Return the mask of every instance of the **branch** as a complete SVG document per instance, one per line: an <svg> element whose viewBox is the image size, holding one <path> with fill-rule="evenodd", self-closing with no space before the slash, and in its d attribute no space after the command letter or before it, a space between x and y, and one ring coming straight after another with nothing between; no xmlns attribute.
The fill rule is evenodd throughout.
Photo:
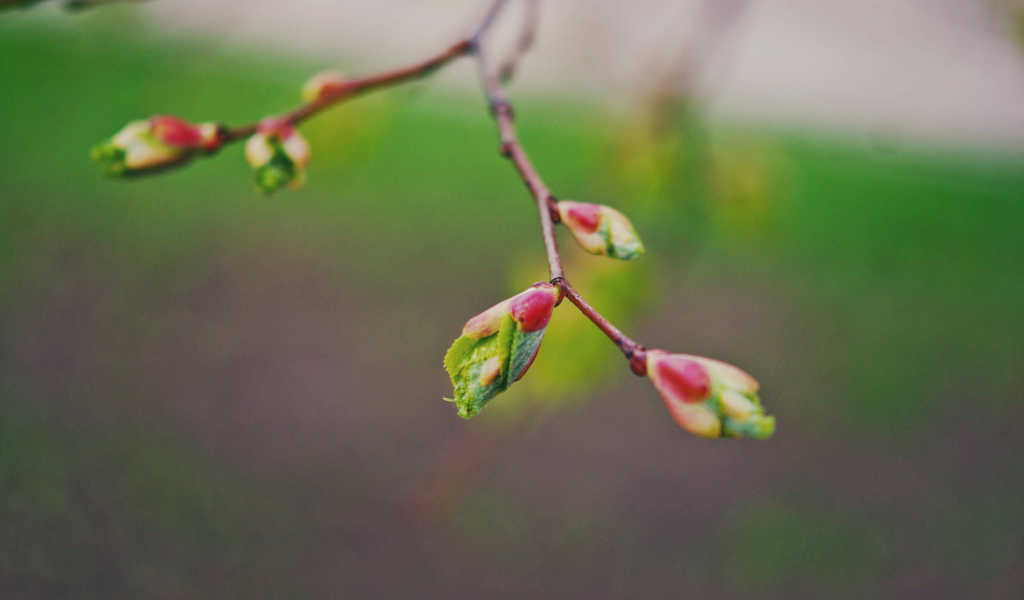
<svg viewBox="0 0 1024 600"><path fill-rule="evenodd" d="M514 48L498 70L499 77L502 82L509 82L513 77L520 61L532 47L536 36L536 31L539 23L540 5L539 0L523 0L524 6L523 22L519 37Z"/></svg>
<svg viewBox="0 0 1024 600"><path fill-rule="evenodd" d="M334 90L325 94L313 101L305 104L284 115L284 119L296 125L330 107L355 96L382 88L429 76L455 59L466 54L470 48L470 40L466 39L455 44L440 54L422 62L382 73L343 82ZM224 130L222 138L225 143L252 136L257 130L258 122Z"/></svg>
<svg viewBox="0 0 1024 600"><path fill-rule="evenodd" d="M517 137L514 122L514 111L497 74L492 70L481 39L477 37L472 40L471 51L477 60L486 95L498 128L501 144L500 153L511 161L537 204L548 263L551 284L559 288L559 304L565 296L587 317L613 341L630 362L632 370L638 375L646 375L646 354L643 346L626 336L586 302L564 276L554 228L555 223L561 220L556 200L537 172Z"/></svg>
<svg viewBox="0 0 1024 600"><path fill-rule="evenodd" d="M474 33L434 57L409 66L349 81L334 73L317 75L307 84L309 101L288 113L231 129L215 123L194 125L166 115L131 123L92 154L111 176L142 174L185 163L196 155L213 153L226 143L246 138L246 158L256 170L257 186L267 192L301 184L310 153L306 141L294 130L297 124L338 103L363 93L425 77L461 56L473 55L498 130L501 154L509 159L532 195L537 207L551 279L495 306L469 321L445 358L445 367L452 379L460 415L469 418L524 374L535 358L553 309L566 298L600 329L625 355L634 373L651 377L680 426L704 437L767 437L774 429L773 417L765 417L757 396L757 381L737 368L710 359L647 349L621 332L582 298L564 275L554 225L563 222L587 251L629 261L643 255L643 248L627 218L611 207L568 201L558 202L535 169L516 134L513 109L502 84L502 75L510 75L532 42L537 21L537 0L527 0L526 14L515 51L498 71L491 66L484 42L509 0L494 0Z"/></svg>

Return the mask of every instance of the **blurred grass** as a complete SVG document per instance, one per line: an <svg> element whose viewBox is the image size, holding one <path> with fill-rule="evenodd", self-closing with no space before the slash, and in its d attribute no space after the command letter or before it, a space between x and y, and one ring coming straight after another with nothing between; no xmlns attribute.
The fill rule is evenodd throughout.
<svg viewBox="0 0 1024 600"><path fill-rule="evenodd" d="M398 340L415 352L442 351L465 317L545 276L533 208L515 175L497 155L493 127L482 102L419 84L414 98L400 91L359 99L302 127L314 149L307 187L268 198L257 195L237 145L170 175L130 182L103 181L88 160L88 149L132 119L166 111L196 121L249 122L295 102L305 76L324 66L285 59L231 54L205 41L152 42L137 9L118 7L67 20L15 15L0 19L0 339L0 492L4 532L2 581L24 597L113 597L127 589L157 597L298 597L307 567L294 566L314 526L290 494L218 464L162 423L156 382L143 379L130 360L157 362L162 355L151 349L176 336L166 306L186 303L220 262L248 256L316 265L327 289L344 291L345 303L381 310L380 331L366 342L369 356L409 355L380 345ZM614 204L633 214L652 259L641 265L612 265L581 253L562 237L570 274L598 307L629 331L642 327L669 349L710 354L742 364L764 381L766 406L780 415L780 440L803 440L790 459L816 452L816 440L860 441L897 462L925 448L939 450L948 431L966 423L996 440L1011 433L1024 391L1024 243L1024 160L1017 154L903 149L882 152L857 139L831 139L789 132L705 128L682 157L640 156L622 168L623 128L596 106L569 100L525 99L518 109L522 137L542 173L561 197ZM1011 572L1020 553L1022 480L1019 444L998 445L993 474L967 485L940 469L928 478L923 533L899 523L902 507L832 507L823 491L801 500L792 481L778 481L779 494L733 506L708 543L719 563L695 561L682 571L697 591L746 596L863 597L902 569L953 577L958 590L983 589L986 580ZM563 565L608 560L586 543L592 535L613 546L631 521L611 526L572 503L537 515L531 501L482 494L454 519L454 526L495 563L507 546L527 555L536 544L577 557ZM625 376L612 347L574 315L559 314L531 375L489 419L512 419L526 403L547 406L564 397L579 400ZM693 295L727 306L737 289L771 292L753 301L781 307L783 334L749 346L732 313L679 313ZM542 558L524 556L502 572L522 579L547 568ZM841 481L859 457L820 467ZM238 351L228 342L201 349L207 356ZM915 535L930 547L896 556ZM628 542L640 556L653 551L645 538ZM665 183L652 187L646 175L666 169ZM71 335L69 321L85 321L84 334ZM653 313L665 321L641 324Z"/></svg>

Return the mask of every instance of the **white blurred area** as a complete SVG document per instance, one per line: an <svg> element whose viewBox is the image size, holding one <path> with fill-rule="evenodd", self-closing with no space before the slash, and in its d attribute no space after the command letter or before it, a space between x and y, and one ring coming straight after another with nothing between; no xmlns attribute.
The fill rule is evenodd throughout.
<svg viewBox="0 0 1024 600"><path fill-rule="evenodd" d="M538 42L522 64L512 93L559 93L600 95L623 107L644 94L668 70L698 63L690 87L705 103L715 120L786 126L810 126L829 130L937 143L1024 146L1024 57L993 9L994 0L630 0L543 0ZM342 63L372 71L417 60L443 48L473 27L489 0L154 0L146 5L161 26L213 35L226 45L336 58ZM468 64L442 77L442 85L476 85Z"/></svg>

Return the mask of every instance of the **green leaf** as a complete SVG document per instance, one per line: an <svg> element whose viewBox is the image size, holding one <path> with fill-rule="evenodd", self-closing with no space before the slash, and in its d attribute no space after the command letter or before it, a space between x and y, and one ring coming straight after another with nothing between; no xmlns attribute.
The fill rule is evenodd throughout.
<svg viewBox="0 0 1024 600"><path fill-rule="evenodd" d="M269 140L273 150L272 159L255 170L255 181L257 189L268 195L290 184L300 176L295 164L288 156L279 140L273 138Z"/></svg>
<svg viewBox="0 0 1024 600"><path fill-rule="evenodd" d="M455 402L460 416L468 419L478 412L497 394L503 391L501 375L487 386L480 385L480 377L482 369L487 362L498 355L498 334L479 340L468 340L474 344L467 350L464 346L465 342L454 344L462 347L454 350L463 356L459 362L452 361L452 369L450 373L455 393Z"/></svg>
<svg viewBox="0 0 1024 600"><path fill-rule="evenodd" d="M444 363L455 389L455 402L460 416L470 418L480 411L497 395L505 391L525 370L541 342L544 330L527 333L521 331L517 322L509 315L504 315L497 333L477 341L463 336L455 341L446 355ZM488 386L480 385L481 374L487 363L496 357L500 366L500 373Z"/></svg>
<svg viewBox="0 0 1024 600"><path fill-rule="evenodd" d="M515 335L518 331L518 325L510 314L506 314L501 323L497 337L497 346L499 359L501 366L501 373L498 379L502 386L500 391L505 391L511 383L510 379L508 376L514 339Z"/></svg>
<svg viewBox="0 0 1024 600"><path fill-rule="evenodd" d="M508 372L508 381L506 385L506 389L520 377L529 365L531 360L541 344L546 328L527 333L523 332L517 327L513 342Z"/></svg>
<svg viewBox="0 0 1024 600"><path fill-rule="evenodd" d="M758 440L765 440L775 432L775 416L765 415L758 394L745 394L744 396L753 403L757 411L745 421L740 422L727 415L723 409L720 394L717 394L707 401L707 406L717 413L722 424L722 438L750 438Z"/></svg>
<svg viewBox="0 0 1024 600"><path fill-rule="evenodd" d="M462 336L455 341L446 354L444 361L444 366L450 377L453 381L460 367L460 363L462 363L472 350L478 340L473 339L465 336Z"/></svg>
<svg viewBox="0 0 1024 600"><path fill-rule="evenodd" d="M116 147L108 142L105 142L93 148L90 155L93 161L99 164L103 175L110 178L116 178L124 175L126 170L125 161L126 154L124 150Z"/></svg>

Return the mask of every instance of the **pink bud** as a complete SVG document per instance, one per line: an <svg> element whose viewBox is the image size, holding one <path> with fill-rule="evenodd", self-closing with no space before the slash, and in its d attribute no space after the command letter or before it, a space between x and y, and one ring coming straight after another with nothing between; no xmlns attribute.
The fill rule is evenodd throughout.
<svg viewBox="0 0 1024 600"><path fill-rule="evenodd" d="M304 86L302 90L302 98L308 102L312 102L327 96L333 95L342 90L346 82L344 75L336 71L326 71L318 74L311 78Z"/></svg>
<svg viewBox="0 0 1024 600"><path fill-rule="evenodd" d="M698 362L683 355L668 354L662 351L654 350L648 352L648 374L655 384L656 388L667 398L688 403L698 403L707 399L711 393L711 378L705 368Z"/></svg>
<svg viewBox="0 0 1024 600"><path fill-rule="evenodd" d="M666 405L674 419L681 427L694 434L706 438L719 438L721 434L721 423L717 415L706 406L698 404L687 404L680 402L675 402L665 399Z"/></svg>
<svg viewBox="0 0 1024 600"><path fill-rule="evenodd" d="M283 141L292 135L294 131L294 125L290 120L280 117L267 117L260 122L257 128L257 132L265 135L269 137L277 137Z"/></svg>
<svg viewBox="0 0 1024 600"><path fill-rule="evenodd" d="M714 381L725 389L733 390L741 394L753 394L759 390L759 382L746 372L733 365L717 360L700 357L691 357L705 366Z"/></svg>
<svg viewBox="0 0 1024 600"><path fill-rule="evenodd" d="M559 203L559 211L562 217L571 229L578 230L584 233L595 233L599 228L601 223L602 213L602 207L596 204L575 202L571 201L564 201Z"/></svg>
<svg viewBox="0 0 1024 600"><path fill-rule="evenodd" d="M202 133L198 127L173 116L163 115L151 117L150 122L151 133L156 140L166 145L182 149L190 149L201 145L204 141Z"/></svg>
<svg viewBox="0 0 1024 600"><path fill-rule="evenodd" d="M509 307L509 311L513 317L519 324L523 332L532 332L546 327L550 320L553 308L558 295L557 289L549 284L544 284L532 288L512 298Z"/></svg>
<svg viewBox="0 0 1024 600"><path fill-rule="evenodd" d="M470 319L464 326L462 335L474 339L481 339L497 333L500 327L502 320L507 312L508 306L511 300L505 300Z"/></svg>
<svg viewBox="0 0 1024 600"><path fill-rule="evenodd" d="M192 124L173 116L165 115L157 115L148 120L148 129L154 140L176 151L194 151L213 152L221 146L220 127L215 123Z"/></svg>

